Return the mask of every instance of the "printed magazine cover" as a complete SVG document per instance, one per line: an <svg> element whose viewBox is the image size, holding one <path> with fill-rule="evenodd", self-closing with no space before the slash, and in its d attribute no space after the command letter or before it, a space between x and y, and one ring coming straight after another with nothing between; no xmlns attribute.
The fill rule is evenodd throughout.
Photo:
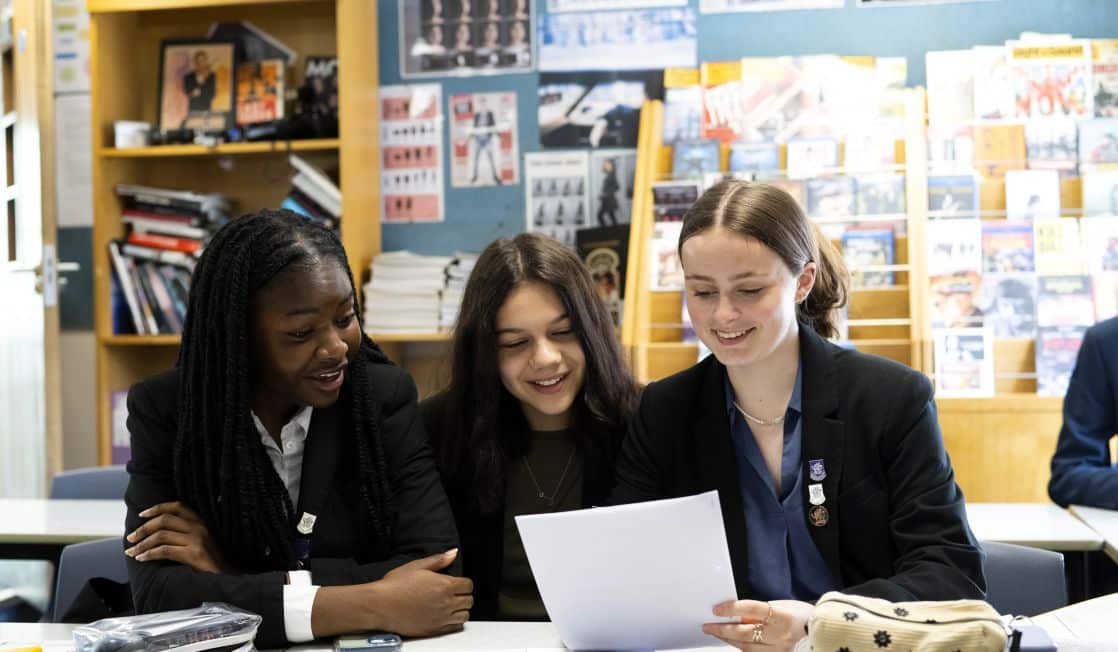
<svg viewBox="0 0 1118 652"><path fill-rule="evenodd" d="M996 337L1035 337L1037 323L1037 276L1032 273L988 273L983 276L982 302L980 307L984 314L985 324L992 327Z"/></svg>
<svg viewBox="0 0 1118 652"><path fill-rule="evenodd" d="M1066 394L1067 388L1086 329L1086 326L1039 326L1036 347L1037 391L1038 395L1047 396L1062 396Z"/></svg>
<svg viewBox="0 0 1118 652"><path fill-rule="evenodd" d="M934 346L936 393L942 397L993 396L995 391L992 340L987 330L980 328L957 328L934 331Z"/></svg>
<svg viewBox="0 0 1118 652"><path fill-rule="evenodd" d="M1060 187L1059 174L1054 170L1009 170L1005 176L1006 198L1006 211L1007 219L1029 221L1040 219L1060 217Z"/></svg>
<svg viewBox="0 0 1118 652"><path fill-rule="evenodd" d="M1034 229L1032 223L994 220L982 222L983 273L1012 272L1034 272L1036 268L1033 243L1034 239Z"/></svg>
<svg viewBox="0 0 1118 652"><path fill-rule="evenodd" d="M927 225L926 235L929 249L928 272L930 276L960 271L977 271L982 269L981 222L974 218L955 218L930 221Z"/></svg>
<svg viewBox="0 0 1118 652"><path fill-rule="evenodd" d="M1038 220L1034 222L1034 241L1036 268L1038 273L1044 275L1074 275L1084 273L1085 269L1080 241L1079 220L1059 218L1055 219Z"/></svg>
<svg viewBox="0 0 1118 652"><path fill-rule="evenodd" d="M855 178L857 198L857 213L862 216L871 215L903 215L905 211L905 196L904 192L905 178L904 174L879 174L877 175L862 175Z"/></svg>
<svg viewBox="0 0 1118 652"><path fill-rule="evenodd" d="M703 179L706 174L720 171L720 145L718 141L712 141L692 142L680 141L673 148L673 163L672 176L676 179Z"/></svg>
<svg viewBox="0 0 1118 652"><path fill-rule="evenodd" d="M284 117L284 84L285 62L281 59L270 59L264 61L243 63L237 66L236 81L236 125L243 125L273 121Z"/></svg>
<svg viewBox="0 0 1118 652"><path fill-rule="evenodd" d="M1086 275L1062 275L1060 276L1041 276L1038 280L1038 299L1037 322L1039 326L1065 326L1074 325L1089 326L1094 323L1094 308L1091 277Z"/></svg>
<svg viewBox="0 0 1118 652"><path fill-rule="evenodd" d="M825 218L848 217L856 214L856 185L853 177L818 177L806 180L807 204L807 213L810 218Z"/></svg>
<svg viewBox="0 0 1118 652"><path fill-rule="evenodd" d="M930 125L953 124L970 121L974 116L974 52L970 49L963 50L931 51L926 53L925 58L928 105L928 119Z"/></svg>
<svg viewBox="0 0 1118 652"><path fill-rule="evenodd" d="M576 234L576 248L580 257L589 271L599 295L609 310L615 327L620 327L624 304L626 267L628 257L629 225L623 224L615 226L608 226L579 230Z"/></svg>
<svg viewBox="0 0 1118 652"><path fill-rule="evenodd" d="M1079 122L1079 154L1081 166L1088 165L1092 166L1113 164L1118 163L1118 118L1099 118L1090 120L1084 120Z"/></svg>
<svg viewBox="0 0 1118 652"><path fill-rule="evenodd" d="M1057 170L1061 176L1071 176L1075 174L1078 160L1078 135L1076 121L1068 119L1050 119L1046 120L1034 120L1027 123L1025 129L1028 164L1029 169Z"/></svg>
<svg viewBox="0 0 1118 652"><path fill-rule="evenodd" d="M1081 220L1080 227L1083 234L1082 239L1089 272L1093 274L1101 272L1118 272L1118 220L1114 217L1088 217Z"/></svg>
<svg viewBox="0 0 1118 652"><path fill-rule="evenodd" d="M663 112L663 146L670 146L681 140L692 141L700 139L700 130L702 107L702 88L696 85L679 88L666 88Z"/></svg>
<svg viewBox="0 0 1118 652"><path fill-rule="evenodd" d="M1014 113L1014 94L1010 79L1009 66L1006 47L1002 45L995 46L977 46L972 49L974 60L974 116L980 120L998 120L1010 118Z"/></svg>
<svg viewBox="0 0 1118 652"><path fill-rule="evenodd" d="M895 264L894 241L894 233L892 229L855 228L844 231L842 238L842 247L843 255L851 274L853 287L887 287L894 284L894 275L892 271L884 270L865 270L866 267L886 266Z"/></svg>
<svg viewBox="0 0 1118 652"><path fill-rule="evenodd" d="M1085 172L1082 176L1082 186L1084 216L1103 216L1118 217L1118 170L1098 170Z"/></svg>
<svg viewBox="0 0 1118 652"><path fill-rule="evenodd" d="M749 172L762 177L769 173L777 172L780 168L780 147L775 143L732 143L729 147L730 151L729 158L729 172Z"/></svg>
<svg viewBox="0 0 1118 652"><path fill-rule="evenodd" d="M973 217L977 215L979 203L978 198L978 180L974 174L963 174L961 175L928 175L928 185L929 217L938 218Z"/></svg>
<svg viewBox="0 0 1118 652"><path fill-rule="evenodd" d="M975 169L985 178L1003 178L1007 170L1025 169L1027 165L1027 154L1024 125L1020 124L980 124L974 128L974 145Z"/></svg>
<svg viewBox="0 0 1118 652"><path fill-rule="evenodd" d="M519 183L519 157L517 119L517 97L515 92L501 93L472 93L450 95L449 102L451 117L451 179L453 187L479 187Z"/></svg>
<svg viewBox="0 0 1118 652"><path fill-rule="evenodd" d="M1118 40L1092 40L1093 62L1094 98L1095 117L1118 117Z"/></svg>
<svg viewBox="0 0 1118 652"><path fill-rule="evenodd" d="M819 176L834 170L839 164L839 153L838 140L831 138L794 139L787 143L786 154L787 159L786 170L789 179L807 179Z"/></svg>
<svg viewBox="0 0 1118 652"><path fill-rule="evenodd" d="M982 277L977 270L966 270L931 276L929 280L929 292L931 304L931 320L933 328L954 328L979 327L984 325L984 314L980 306Z"/></svg>
<svg viewBox="0 0 1118 652"><path fill-rule="evenodd" d="M1093 116L1093 100L1094 90L1091 84L1091 52L1090 41L1073 40L1049 43L1010 41L1005 44L1009 52L1010 78L1014 93L1015 117L1023 119L1062 117L1080 118Z"/></svg>

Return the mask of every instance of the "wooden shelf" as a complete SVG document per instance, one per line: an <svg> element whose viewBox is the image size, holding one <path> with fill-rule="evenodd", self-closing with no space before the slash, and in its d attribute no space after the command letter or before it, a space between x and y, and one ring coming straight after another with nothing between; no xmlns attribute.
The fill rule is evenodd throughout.
<svg viewBox="0 0 1118 652"><path fill-rule="evenodd" d="M166 145L137 148L102 148L97 152L101 158L153 158L199 156L214 156L283 153L290 151L322 151L337 150L339 146L339 139L304 139L287 141L268 141L220 144L213 147L190 144Z"/></svg>
<svg viewBox="0 0 1118 652"><path fill-rule="evenodd" d="M88 11L92 14L102 13L162 10L194 9L212 7L220 7L285 4L295 4L311 2L319 2L323 0L87 0Z"/></svg>
<svg viewBox="0 0 1118 652"><path fill-rule="evenodd" d="M154 336L138 335L107 335L101 337L101 342L107 346L128 347L162 347L179 346L181 338L179 335L158 335Z"/></svg>
<svg viewBox="0 0 1118 652"><path fill-rule="evenodd" d="M941 398L937 397L936 401L942 410L949 410L953 412L975 412L979 413L1000 412L1025 413L1036 412L1048 413L1061 411L1064 397L1056 396L1042 396L1031 393L1002 393L992 397L970 398Z"/></svg>
<svg viewBox="0 0 1118 652"><path fill-rule="evenodd" d="M448 332L444 333L383 333L379 334L369 332L369 337L378 343L387 342L399 343L420 342L439 342L450 341L452 338L452 334Z"/></svg>

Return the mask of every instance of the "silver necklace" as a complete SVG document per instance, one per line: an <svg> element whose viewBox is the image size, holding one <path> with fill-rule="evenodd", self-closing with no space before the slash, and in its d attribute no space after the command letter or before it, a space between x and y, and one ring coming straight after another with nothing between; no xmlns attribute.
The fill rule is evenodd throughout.
<svg viewBox="0 0 1118 652"><path fill-rule="evenodd" d="M555 488L551 496L547 496L541 488L528 461L527 456L523 458L526 467L537 492L537 497L547 503L549 507L553 507L559 491L562 485L566 475L572 463L576 451L572 450L571 454Z"/></svg>
<svg viewBox="0 0 1118 652"><path fill-rule="evenodd" d="M780 425L784 423L786 415L783 414L776 418L771 420L767 420L761 419L752 415L747 412L735 401L734 404L735 408L748 420L759 425L771 426L774 425Z"/></svg>

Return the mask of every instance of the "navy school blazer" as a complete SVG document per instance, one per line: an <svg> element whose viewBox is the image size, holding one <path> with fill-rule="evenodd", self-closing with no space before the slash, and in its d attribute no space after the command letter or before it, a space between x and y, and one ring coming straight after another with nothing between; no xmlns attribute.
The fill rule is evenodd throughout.
<svg viewBox="0 0 1118 652"><path fill-rule="evenodd" d="M824 340L809 327L800 326L803 413L802 448L803 476L810 477L808 461L823 459L827 475L822 483L830 518L823 527L807 526L827 565L845 592L896 601L984 598L983 554L967 522L963 496L944 448L930 382L925 376L904 365L836 346ZM725 367L711 355L696 366L647 386L619 456L613 502L626 503L691 495L712 490L718 490L738 598L747 599L751 595L746 544L746 523L738 481L739 461L732 442L724 399ZM805 518L811 507L805 490Z"/></svg>
<svg viewBox="0 0 1118 652"><path fill-rule="evenodd" d="M305 445L297 515L302 513L308 504L319 505L308 566L314 585L350 585L378 580L391 570L407 562L458 547L458 535L417 411L415 384L406 373L393 365L368 362L374 401L381 406L379 430L390 478L392 531L391 556L376 558L359 523L365 522L355 459L343 451L342 440L351 418L338 405L314 410ZM194 607L205 601L222 601L261 615L263 619L255 643L260 648L287 647L283 615L284 569L228 576L196 571L187 566L165 561L127 560L137 614ZM178 500L172 472L179 392L178 369L143 380L129 391L127 424L132 440L132 458L127 467L131 478L126 493L126 533L142 525L139 513L155 504ZM461 574L458 560L449 569L452 574ZM262 559L270 554L262 545L259 551Z"/></svg>

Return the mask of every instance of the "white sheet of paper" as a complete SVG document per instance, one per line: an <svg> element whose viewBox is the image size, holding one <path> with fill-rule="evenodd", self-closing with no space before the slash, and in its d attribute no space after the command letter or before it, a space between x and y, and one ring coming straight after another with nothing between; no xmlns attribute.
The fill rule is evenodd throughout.
<svg viewBox="0 0 1118 652"><path fill-rule="evenodd" d="M574 650L615 650L666 649L717 645L720 641L701 632L701 624L721 620L711 615L714 604L737 598L718 494L713 491L694 496L611 507L587 509L550 514L516 516L516 521L542 600L565 645Z"/></svg>

